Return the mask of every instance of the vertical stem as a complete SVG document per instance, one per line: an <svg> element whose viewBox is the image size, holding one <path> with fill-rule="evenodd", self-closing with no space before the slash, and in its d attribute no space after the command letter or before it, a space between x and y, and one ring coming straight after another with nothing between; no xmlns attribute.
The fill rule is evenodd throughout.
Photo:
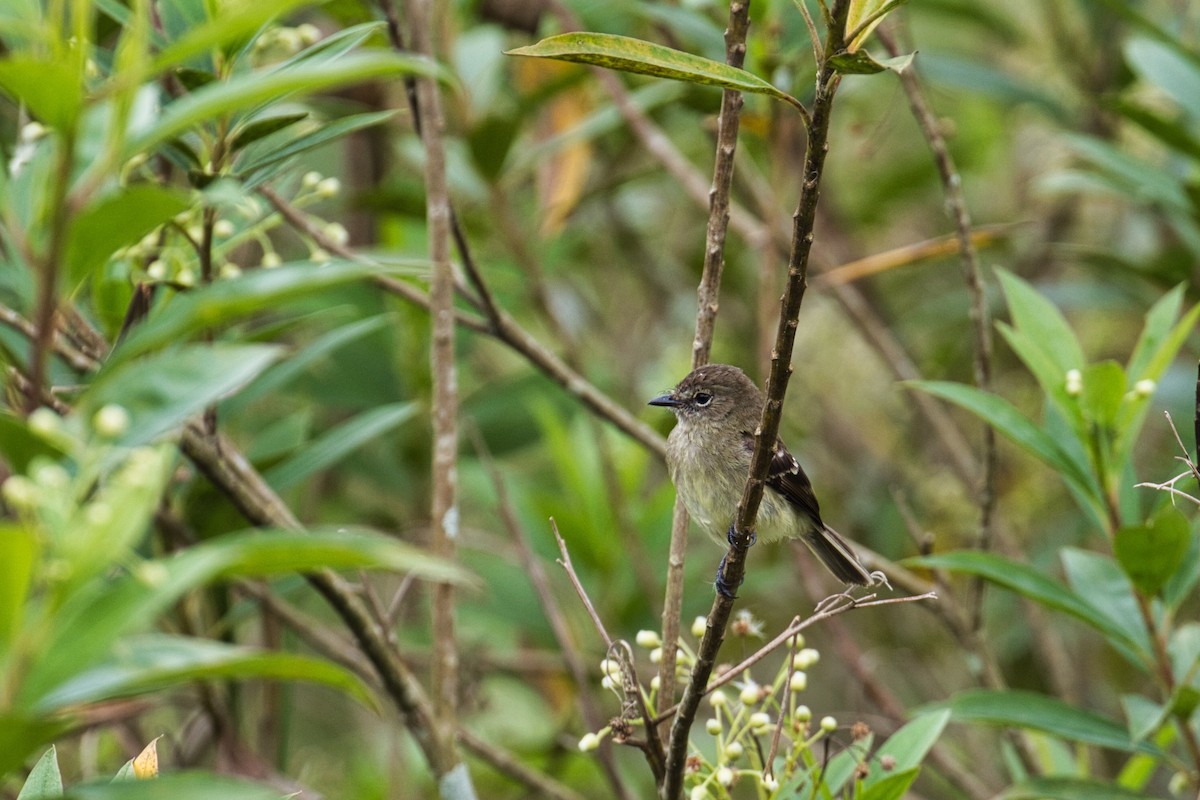
<svg viewBox="0 0 1200 800"><path fill-rule="evenodd" d="M433 272L430 296L432 324L431 363L433 386L432 430L433 434L432 473L432 550L447 560L455 557L458 526L456 457L458 445L457 418L458 403L454 354L454 278L450 261L450 209L446 182L443 134L445 125L439 91L433 79L417 79L416 87L422 118L429 246ZM439 740L438 752L441 763L433 765L440 779L445 777L458 763L455 741L458 683L458 655L456 645L454 594L452 584L444 583L432 587L432 624L434 640L432 691L435 712L434 735ZM434 0L412 0L411 11L414 49L417 53L433 59Z"/></svg>
<svg viewBox="0 0 1200 800"><path fill-rule="evenodd" d="M58 134L56 167L50 213L48 239L44 257L38 267L38 295L34 322L36 334L31 344L29 373L33 391L26 395L25 410L29 414L40 405L41 392L47 381L49 356L55 335L55 318L58 305L58 287L60 276L60 264L65 250L67 227L70 215L68 193L75 140L73 131L63 131Z"/></svg>
<svg viewBox="0 0 1200 800"><path fill-rule="evenodd" d="M698 306L691 364L693 369L708 363L719 305L719 291L724 262L725 241L729 223L730 192L743 99L740 92L725 89L720 110L713 181L709 194L709 213L703 271L698 290ZM668 561L667 587L662 618L663 657L660 664L658 706L659 713L675 703L676 646L681 622L684 568L687 542L688 518L682 502L676 499ZM733 0L730 5L729 22L725 34L727 64L740 68L744 63L749 22L749 0Z"/></svg>
<svg viewBox="0 0 1200 800"><path fill-rule="evenodd" d="M793 232L789 256L787 288L783 297L767 390L767 399L756 436L751 468L734 523L734 536L726 556L723 580L729 586L738 586L744 576L745 562L765 484L765 478L778 434L783 399L786 389L800 308L807 286L808 259L811 250L820 182L827 150L832 103L840 78L826 60L818 64L815 95L807 126L808 136L800 196L793 220ZM681 795L689 734L721 646L734 598L717 594L708 617L707 628L670 732L666 776L660 795L665 800L674 800ZM824 52L826 57L845 51L844 35L849 0L834 0L830 9Z"/></svg>

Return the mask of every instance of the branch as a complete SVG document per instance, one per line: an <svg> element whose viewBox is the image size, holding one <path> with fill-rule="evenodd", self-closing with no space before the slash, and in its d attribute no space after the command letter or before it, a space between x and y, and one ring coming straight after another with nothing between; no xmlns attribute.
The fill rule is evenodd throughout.
<svg viewBox="0 0 1200 800"><path fill-rule="evenodd" d="M702 275L697 294L697 313L691 365L693 369L708 363L719 305L719 292L724 263L725 245L730 215L730 194L743 98L740 92L726 89L723 93L719 119L712 186L709 192L709 213ZM676 655L682 612L684 569L687 545L688 517L682 501L677 497L674 508L668 560L667 584L663 609L662 658L659 667L659 684L658 707L660 711L674 703L676 692ZM730 5L728 26L725 32L726 63L739 69L744 64L749 17L749 0L734 0ZM658 737L658 729L647 730L647 736Z"/></svg>
<svg viewBox="0 0 1200 800"><path fill-rule="evenodd" d="M783 299L763 414L755 439L755 448L748 477L731 533L731 544L725 560L722 581L729 586L739 586L744 576L746 555L754 534L755 522L765 486L765 479L778 434L783 399L791 369L790 362L801 303L804 297L820 181L822 177L833 99L840 79L827 61L819 63L805 158L801 193L793 220L793 231L788 263L788 283ZM680 704L680 711L672 726L668 750L667 773L662 792L663 800L673 800L681 795L689 733L715 663L735 598L717 593L693 670ZM835 54L844 49L843 35L848 11L847 0L834 0L824 54Z"/></svg>

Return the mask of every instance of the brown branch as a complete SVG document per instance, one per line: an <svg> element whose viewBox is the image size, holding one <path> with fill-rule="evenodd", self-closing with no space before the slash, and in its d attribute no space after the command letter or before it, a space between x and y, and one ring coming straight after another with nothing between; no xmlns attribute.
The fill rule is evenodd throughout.
<svg viewBox="0 0 1200 800"><path fill-rule="evenodd" d="M932 152L942 185L947 207L955 223L964 277L971 300L969 315L974 339L973 368L976 385L983 391L990 391L991 383L993 342L986 297L978 255L972 236L971 221L962 187L962 180L950 153L938 122L924 97L916 70L911 67L898 73L912 112ZM985 552L992 547L995 531L995 481L997 462L995 432L991 425L984 424L983 432L982 474L979 478L978 495L980 518L977 548ZM982 626L982 608L985 583L982 578L976 578L973 585L972 624L977 629ZM893 56L900 55L900 48L888 32L880 30L876 35Z"/></svg>
<svg viewBox="0 0 1200 800"><path fill-rule="evenodd" d="M730 548L725 558L721 579L726 586L739 586L744 576L746 555L754 535L755 522L765 486L765 479L778 434L782 403L791 369L790 363L800 308L805 292L820 181L823 173L833 98L840 79L826 60L818 65L814 100L809 125L801 192L793 222L787 288L783 297L764 410L755 439L750 471L731 533ZM664 800L674 800L681 795L690 729L713 669L735 598L719 593L715 597L693 670L680 703L680 711L672 726L668 750L667 773L661 794ZM834 54L844 50L843 36L848 9L847 0L834 0L823 54Z"/></svg>
<svg viewBox="0 0 1200 800"><path fill-rule="evenodd" d="M740 92L726 89L723 93L719 118L712 184L709 194L709 209L702 275L697 293L697 313L691 363L693 369L709 362L719 304L719 292L724 263L725 245L730 215L730 195L743 99ZM682 614L684 569L687 545L688 517L682 502L677 498L674 508L668 559L667 584L663 609L662 658L659 667L658 710L673 705L676 694L676 652ZM726 63L740 69L744 63L749 22L749 0L735 0L730 5L729 20L725 33ZM658 729L647 731L647 736L658 737Z"/></svg>

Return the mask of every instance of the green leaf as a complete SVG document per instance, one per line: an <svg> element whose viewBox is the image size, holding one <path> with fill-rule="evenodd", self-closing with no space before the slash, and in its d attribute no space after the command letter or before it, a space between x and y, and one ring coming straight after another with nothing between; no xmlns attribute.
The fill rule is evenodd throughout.
<svg viewBox="0 0 1200 800"><path fill-rule="evenodd" d="M8 775L23 765L28 757L68 729L70 723L62 719L50 720L15 711L0 711L0 775Z"/></svg>
<svg viewBox="0 0 1200 800"><path fill-rule="evenodd" d="M11 471L15 473L22 473L27 471L30 461L37 457L41 457L56 460L63 455L62 451L42 437L30 431L25 421L6 411L0 410L0 452Z"/></svg>
<svg viewBox="0 0 1200 800"><path fill-rule="evenodd" d="M281 144L273 140L260 142L241 153L235 164L235 173L244 176L282 162L300 154L341 138L349 134L381 123L395 116L394 110L360 114L340 119Z"/></svg>
<svg viewBox="0 0 1200 800"><path fill-rule="evenodd" d="M223 800L280 800L281 789L199 771L164 774L153 780L118 781L114 782L106 780L76 785L64 796L64 800L161 800L168 797L172 800L212 800L217 797Z"/></svg>
<svg viewBox="0 0 1200 800"><path fill-rule="evenodd" d="M862 800L901 800L918 776L921 769L915 767L907 770L888 773L878 780L870 783L858 797Z"/></svg>
<svg viewBox="0 0 1200 800"><path fill-rule="evenodd" d="M170 220L176 215L190 208L191 202L187 194L171 188L150 184L138 184L129 187L86 208L75 220L70 230L66 254L69 284L73 287L106 262L117 249L137 242L160 225Z"/></svg>
<svg viewBox="0 0 1200 800"><path fill-rule="evenodd" d="M1168 652L1171 662L1173 675L1177 684L1190 684L1200 669L1200 623L1194 622L1188 622L1179 626L1171 635L1168 645Z"/></svg>
<svg viewBox="0 0 1200 800"><path fill-rule="evenodd" d="M237 151L258 140L280 131L310 116L308 112L297 112L299 113L284 114L256 119L241 127L233 135L230 147L233 151Z"/></svg>
<svg viewBox="0 0 1200 800"><path fill-rule="evenodd" d="M424 76L446 82L452 80L442 67L421 57L382 52L350 54L332 63L307 63L294 65L284 70L272 70L239 74L227 81L212 83L168 105L154 125L131 136L126 142L121 158L127 159L138 153L147 152L203 123L269 101L278 101L281 97L295 93L314 93L337 86L379 78L413 75Z"/></svg>
<svg viewBox="0 0 1200 800"><path fill-rule="evenodd" d="M269 308L276 311L285 303L331 287L391 271L387 267L349 262L333 262L322 264L305 263L284 265L274 269L255 270L173 297L168 305L134 330L112 353L106 363L106 369L163 346L177 342L201 330L220 326L239 318Z"/></svg>
<svg viewBox="0 0 1200 800"><path fill-rule="evenodd" d="M633 73L751 93L765 94L798 107L799 101L753 74L723 63L630 37L590 32L575 32L548 37L533 45L506 51L510 55L544 58L586 64Z"/></svg>
<svg viewBox="0 0 1200 800"><path fill-rule="evenodd" d="M853 52L846 52L835 55L829 59L829 63L836 72L844 74L871 75L890 70L899 73L904 72L911 64L914 58L914 53L894 57L879 61L875 59L863 50L857 50Z"/></svg>
<svg viewBox="0 0 1200 800"><path fill-rule="evenodd" d="M1043 352L1059 370L1060 380L1064 380L1067 372L1073 369L1083 370L1085 363L1085 358L1076 336L1059 310L1028 283L1011 273L997 269L996 273L1002 286L1014 327L1033 343L1041 348Z"/></svg>
<svg viewBox="0 0 1200 800"><path fill-rule="evenodd" d="M249 37L275 18L301 5L311 4L311 0L258 0L250 3L237 3L221 9L219 14L192 28L158 53L142 75L137 76L136 82L141 82L148 75L158 74L194 58L208 54L212 50Z"/></svg>
<svg viewBox="0 0 1200 800"><path fill-rule="evenodd" d="M57 759L56 748L52 745L38 761L24 783L18 795L16 800L44 800L48 798L60 798L63 793L63 783Z"/></svg>
<svg viewBox="0 0 1200 800"><path fill-rule="evenodd" d="M418 405L409 401L374 408L326 432L290 458L267 472L263 478L279 492L302 481L309 476L336 463L358 448L385 435L392 429L414 416Z"/></svg>
<svg viewBox="0 0 1200 800"><path fill-rule="evenodd" d="M1195 60L1184 57L1178 50L1154 39L1137 36L1130 39L1124 46L1125 60L1136 74L1173 98L1184 111L1194 120L1200 120L1200 67Z"/></svg>
<svg viewBox="0 0 1200 800"><path fill-rule="evenodd" d="M1121 705L1126 717L1127 728L1131 737L1135 741L1142 741L1158 730L1165 720L1170 709L1141 695L1133 694L1126 694L1121 697Z"/></svg>
<svg viewBox="0 0 1200 800"><path fill-rule="evenodd" d="M1168 506L1146 524L1119 528L1115 534L1114 543L1114 552L1118 562L1135 586L1146 595L1151 596L1158 594L1170 578L1180 567L1187 552L1191 536L1190 526L1179 511Z"/></svg>
<svg viewBox="0 0 1200 800"><path fill-rule="evenodd" d="M1131 636L1125 627L1117 624L1107 615L1078 593L1074 592L1028 565L1007 559L994 554L971 551L957 551L907 559L902 563L975 575L1017 593L1046 607L1066 613L1082 621L1100 632L1112 643L1124 651L1135 664L1145 662L1137 653L1145 653L1144 637Z"/></svg>
<svg viewBox="0 0 1200 800"><path fill-rule="evenodd" d="M1113 428L1126 390L1126 377L1123 368L1115 361L1107 360L1094 364L1088 365L1083 372L1080 402L1086 417L1104 428Z"/></svg>
<svg viewBox="0 0 1200 800"><path fill-rule="evenodd" d="M951 712L947 709L921 715L906 724L879 746L872 760L876 765L881 757L890 756L894 761L894 770L909 770L919 766L942 733L951 716ZM865 781L868 787L874 784L878 778L887 774L878 769L873 768L871 776Z"/></svg>
<svg viewBox="0 0 1200 800"><path fill-rule="evenodd" d="M26 105L34 116L44 124L61 132L72 131L83 107L83 83L77 67L71 59L47 60L17 53L0 60L0 88L6 91L17 101Z"/></svg>
<svg viewBox="0 0 1200 800"><path fill-rule="evenodd" d="M1141 654L1140 660L1134 662L1144 669L1152 661L1150 640L1133 594L1133 588L1127 577L1112 557L1071 547L1064 547L1059 552L1067 581L1075 593L1088 603L1114 627L1124 632L1126 639L1137 643L1137 652Z"/></svg>
<svg viewBox="0 0 1200 800"><path fill-rule="evenodd" d="M1150 309L1146 314L1142 330L1127 365L1128 381L1135 382L1141 379L1147 367L1166 339L1181 308L1184 294L1184 287L1181 283L1163 295Z"/></svg>
<svg viewBox="0 0 1200 800"><path fill-rule="evenodd" d="M1170 609L1174 610L1190 596L1200 579L1200 536L1192 535L1185 555L1182 560L1181 566L1167 583L1163 590L1162 596L1164 601Z"/></svg>
<svg viewBox="0 0 1200 800"><path fill-rule="evenodd" d="M1007 789L1000 797L1004 800L1151 800L1151 796L1123 788L1109 781L1092 779L1055 776L1028 779Z"/></svg>
<svg viewBox="0 0 1200 800"><path fill-rule="evenodd" d="M926 381L909 381L906 385L952 402L976 414L1000 433L1056 471L1065 480L1095 504L1100 504L1099 491L1089 473L1048 435L1023 416L1019 410L1005 399L974 387L948 382Z"/></svg>
<svg viewBox="0 0 1200 800"><path fill-rule="evenodd" d="M120 361L105 365L85 392L73 413L86 419L106 404L119 404L129 413L131 420L129 430L120 440L124 446L137 446L178 429L184 422L210 405L248 383L283 354L282 348L269 345L240 345L216 343L183 346L149 356L136 362Z"/></svg>
<svg viewBox="0 0 1200 800"><path fill-rule="evenodd" d="M1028 691L1010 690L1001 691L969 690L954 695L948 702L937 705L951 710L953 722L978 723L1030 729L1069 740L1122 751L1156 752L1157 748L1147 743L1135 743L1122 725L1106 717L1068 704L1052 697Z"/></svg>
<svg viewBox="0 0 1200 800"><path fill-rule="evenodd" d="M160 691L196 681L264 679L321 683L344 692L369 707L374 707L372 694L359 678L344 668L326 661L290 653L269 651L209 640L161 634L147 634L124 639L110 660L92 665L42 698L39 708L49 710Z"/></svg>

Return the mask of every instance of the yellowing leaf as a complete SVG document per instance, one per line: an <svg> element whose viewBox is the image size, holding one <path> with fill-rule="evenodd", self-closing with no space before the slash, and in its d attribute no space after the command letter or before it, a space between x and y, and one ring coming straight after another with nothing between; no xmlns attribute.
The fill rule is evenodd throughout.
<svg viewBox="0 0 1200 800"><path fill-rule="evenodd" d="M133 773L136 778L141 780L157 778L159 774L158 760L156 744L160 737L156 737L141 752L138 756L133 759L132 766Z"/></svg>

